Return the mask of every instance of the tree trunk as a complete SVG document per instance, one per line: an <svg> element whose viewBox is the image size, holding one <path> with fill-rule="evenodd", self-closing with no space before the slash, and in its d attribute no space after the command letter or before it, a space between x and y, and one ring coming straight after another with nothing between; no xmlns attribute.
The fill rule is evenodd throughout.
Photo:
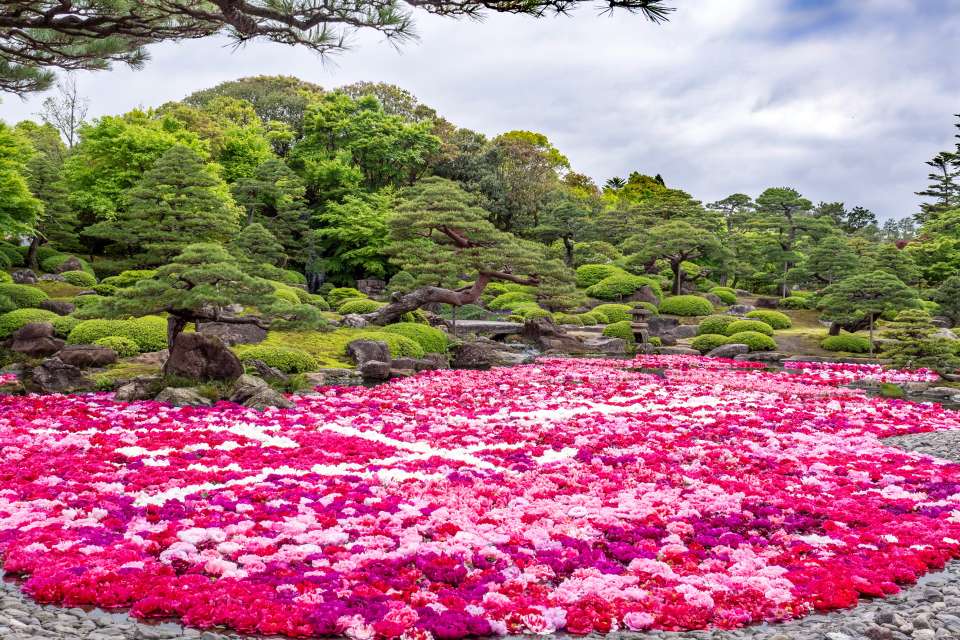
<svg viewBox="0 0 960 640"><path fill-rule="evenodd" d="M35 235L32 239L25 257L25 263L27 267L35 271L39 270L39 265L37 257L38 249L40 245L40 237Z"/></svg>
<svg viewBox="0 0 960 640"><path fill-rule="evenodd" d="M570 238L564 236L563 241L565 252L565 261L567 266L572 268L574 263L574 247L572 242Z"/></svg>
<svg viewBox="0 0 960 640"><path fill-rule="evenodd" d="M873 358L874 356L874 321L873 314L870 314L869 331L870 353L870 357Z"/></svg>
<svg viewBox="0 0 960 640"><path fill-rule="evenodd" d="M674 278L672 289L672 293L675 295L680 295L682 287L682 267L680 262L675 263L671 263L671 268L673 272Z"/></svg>
<svg viewBox="0 0 960 640"><path fill-rule="evenodd" d="M456 307L477 302L490 279L481 277L469 290L459 291L433 286L422 287L399 297L385 307L364 316L370 323L378 325L385 325L393 323L400 319L404 314L412 312L428 304L435 303L445 303Z"/></svg>
<svg viewBox="0 0 960 640"><path fill-rule="evenodd" d="M187 319L173 315L168 316L167 329L167 340L168 348L172 348L176 339L183 331L188 323Z"/></svg>
<svg viewBox="0 0 960 640"><path fill-rule="evenodd" d="M842 328L842 327L839 323L833 322L830 326L828 331L828 335L833 336L838 336Z"/></svg>

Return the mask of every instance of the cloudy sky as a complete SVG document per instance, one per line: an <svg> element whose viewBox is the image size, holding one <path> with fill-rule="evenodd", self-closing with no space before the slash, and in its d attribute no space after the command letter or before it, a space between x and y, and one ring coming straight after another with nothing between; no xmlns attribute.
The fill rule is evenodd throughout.
<svg viewBox="0 0 960 640"><path fill-rule="evenodd" d="M839 200L872 208L881 218L907 216L915 210L927 171L923 161L953 145L953 114L960 112L960 0L673 0L678 9L671 22L660 27L624 13L603 16L587 8L567 17L537 20L495 15L480 23L418 15L419 41L403 45L399 51L375 36L358 36L353 50L325 63L309 52L260 42L235 51L222 41L209 40L153 47L147 68L136 72L125 69L79 76L82 91L90 97L93 116L160 104L222 81L255 74L290 74L329 87L361 80L382 81L402 85L456 124L494 135L513 128L543 131L570 159L574 167L600 181L635 170L663 175L668 185L683 188L708 203L735 191L755 195L768 186L795 186L812 200ZM13 122L38 112L40 99L2 98L0 118Z"/></svg>

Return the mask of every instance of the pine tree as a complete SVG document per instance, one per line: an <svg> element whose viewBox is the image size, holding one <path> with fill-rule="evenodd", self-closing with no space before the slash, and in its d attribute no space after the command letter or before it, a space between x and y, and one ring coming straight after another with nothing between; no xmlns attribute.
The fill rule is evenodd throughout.
<svg viewBox="0 0 960 640"><path fill-rule="evenodd" d="M253 223L244 228L231 243L230 247L234 254L255 264L269 264L273 266L279 266L285 263L287 259L284 249L275 236L260 223Z"/></svg>
<svg viewBox="0 0 960 640"><path fill-rule="evenodd" d="M919 223L924 223L936 218L938 214L960 205L960 153L940 152L932 159L925 163L934 170L927 176L930 182L927 188L915 194L934 200L930 202L921 204L921 212L915 217Z"/></svg>
<svg viewBox="0 0 960 640"><path fill-rule="evenodd" d="M839 335L841 328L852 333L869 326L872 346L873 332L876 321L883 313L916 307L918 303L917 294L894 275L881 271L875 271L870 273L854 275L827 287L820 298L818 305L822 310L822 319L831 322L829 331L830 335Z"/></svg>
<svg viewBox="0 0 960 640"><path fill-rule="evenodd" d="M934 293L933 300L940 306L939 313L950 319L954 326L960 325L960 276L953 275L942 282Z"/></svg>
<svg viewBox="0 0 960 640"><path fill-rule="evenodd" d="M890 360L895 367L911 369L924 367L943 372L954 371L960 364L960 359L954 353L954 340L935 337L938 328L932 324L929 314L921 309L908 309L900 312L892 322L881 332L881 336L894 342L887 343L881 356Z"/></svg>
<svg viewBox="0 0 960 640"><path fill-rule="evenodd" d="M788 274L788 279L801 284L812 283L818 288L838 281L853 274L861 265L861 261L843 237L834 235L825 238L816 244L799 266L791 270Z"/></svg>
<svg viewBox="0 0 960 640"><path fill-rule="evenodd" d="M100 222L88 228L84 234L112 241L116 247L128 255L134 255L139 264L152 266L163 264L183 250L189 244L199 242L227 243L238 233L239 209L233 201L226 185L195 151L185 146L174 146L163 154L129 193L129 206L114 220Z"/></svg>

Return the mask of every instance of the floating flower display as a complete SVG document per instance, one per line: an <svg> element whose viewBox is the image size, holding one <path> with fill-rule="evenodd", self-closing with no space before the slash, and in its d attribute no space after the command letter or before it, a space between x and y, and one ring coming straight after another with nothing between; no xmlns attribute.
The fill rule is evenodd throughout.
<svg viewBox="0 0 960 640"><path fill-rule="evenodd" d="M874 398L840 385L862 377L901 381L926 379L927 372L887 372L851 365L796 364L791 371L769 372L752 363L691 357L641 356L634 360L545 359L528 366L478 371L437 371L371 388L325 388L317 395L294 397L296 409L259 412L228 403L209 408L176 408L153 402L119 403L108 394L0 397L0 557L7 572L24 576L24 589L40 602L130 608L138 618L176 617L199 629L223 625L245 632L306 637L338 633L353 638L453 639L471 635L611 632L616 630L729 628L855 605L862 596L883 596L960 556L960 465L884 446L883 436L958 428L958 414L935 405Z"/></svg>

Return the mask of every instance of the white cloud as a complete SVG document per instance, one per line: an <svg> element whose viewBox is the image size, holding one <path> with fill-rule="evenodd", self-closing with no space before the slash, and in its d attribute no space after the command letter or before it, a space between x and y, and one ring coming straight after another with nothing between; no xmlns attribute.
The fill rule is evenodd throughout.
<svg viewBox="0 0 960 640"><path fill-rule="evenodd" d="M211 40L153 47L153 60L140 73L123 69L80 78L97 114L121 112L136 106L160 104L221 81L254 74L292 74L328 87L364 79L391 82L409 89L455 123L491 134L518 128L544 131L577 167L600 180L634 170L663 174L667 181L708 202L735 191L755 194L770 185L793 185L814 200L838 200L868 206L884 217L912 214L927 173L923 161L952 144L952 114L960 111L960 70L958 0L935 0L921 5L901 0L875 0L833 3L846 11L834 22L821 6L802 12L789 9L789 0L684 0L668 25L656 26L623 13L603 17L584 10L571 17L541 20L495 15L480 23L419 15L420 42L405 44L399 52L373 35L359 36L354 50L325 64L307 51L259 43L236 51ZM0 106L0 117L15 121L38 111L39 99L6 98Z"/></svg>

